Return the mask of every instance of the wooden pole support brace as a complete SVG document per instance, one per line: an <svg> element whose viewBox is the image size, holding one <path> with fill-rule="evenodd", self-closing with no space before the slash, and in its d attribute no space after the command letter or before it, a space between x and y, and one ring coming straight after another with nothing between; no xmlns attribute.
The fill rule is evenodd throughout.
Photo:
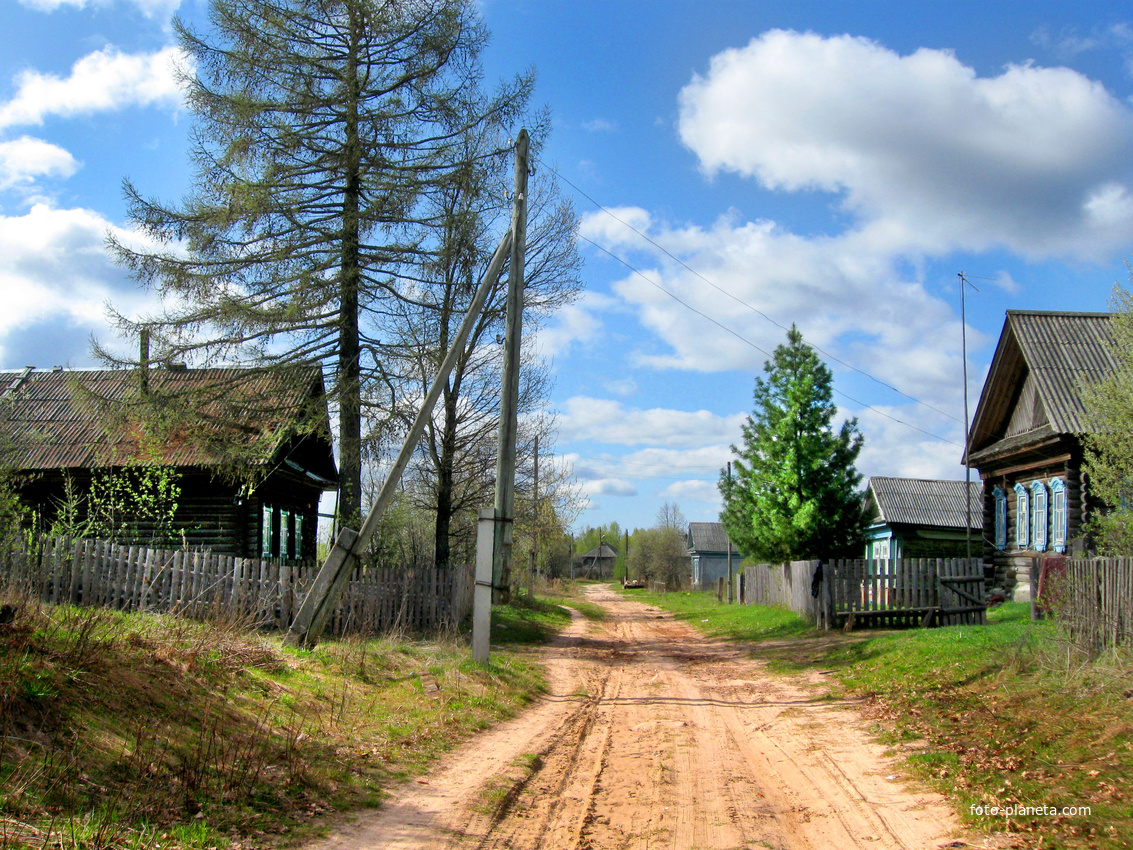
<svg viewBox="0 0 1133 850"><path fill-rule="evenodd" d="M357 561L357 554L354 549L359 538L358 532L348 528L342 528L323 566L320 570L312 587L306 596L284 640L285 645L294 647L313 648L326 625Z"/></svg>

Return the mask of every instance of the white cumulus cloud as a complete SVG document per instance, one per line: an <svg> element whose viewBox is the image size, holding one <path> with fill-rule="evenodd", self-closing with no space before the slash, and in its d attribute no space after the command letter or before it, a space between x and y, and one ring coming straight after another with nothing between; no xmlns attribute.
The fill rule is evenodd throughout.
<svg viewBox="0 0 1133 850"><path fill-rule="evenodd" d="M68 151L48 142L27 136L23 136L17 139L0 143L0 189L32 184L38 177L70 177L80 165Z"/></svg>
<svg viewBox="0 0 1133 850"><path fill-rule="evenodd" d="M709 174L725 170L754 178L767 188L788 191L818 190L839 193L863 232L890 243L890 250L935 253L1003 247L1030 258L1075 257L1095 259L1126 247L1133 214L1125 195L1133 182L1133 111L1098 83L1070 68L1012 64L995 77L981 77L949 51L923 48L904 56L866 38L774 30L714 57L706 74L694 78L680 94L680 135Z"/></svg>
<svg viewBox="0 0 1133 850"><path fill-rule="evenodd" d="M141 292L124 271L113 264L104 247L108 230L124 241L138 243L137 235L117 227L95 211L80 208L58 209L39 202L21 216L0 216L0 292L4 293L4 310L0 312L0 367L9 368L27 364L46 365L89 363L88 340L92 333L117 348L113 332L107 327L106 304L112 301L118 310L131 316L155 306L152 297Z"/></svg>
<svg viewBox="0 0 1133 850"><path fill-rule="evenodd" d="M178 81L178 69L185 66L185 57L179 48L171 46L153 53L127 54L110 47L89 54L75 61L67 78L28 69L18 74L13 84L15 92L11 99L0 104L0 129L15 126L40 125L50 116L70 117L119 109L129 106L162 106L178 108L182 101L181 85Z"/></svg>
<svg viewBox="0 0 1133 850"><path fill-rule="evenodd" d="M44 12L53 12L62 7L69 7L81 9L89 5L98 7L110 5L114 0L19 0L20 4L28 8ZM172 13L180 4L180 0L128 0L129 4L136 7L148 17L165 17Z"/></svg>
<svg viewBox="0 0 1133 850"><path fill-rule="evenodd" d="M565 401L559 412L559 436L567 440L586 440L609 444L697 448L705 445L734 439L745 415L721 416L707 410L687 411L659 408L645 410L631 408L615 400L576 396Z"/></svg>

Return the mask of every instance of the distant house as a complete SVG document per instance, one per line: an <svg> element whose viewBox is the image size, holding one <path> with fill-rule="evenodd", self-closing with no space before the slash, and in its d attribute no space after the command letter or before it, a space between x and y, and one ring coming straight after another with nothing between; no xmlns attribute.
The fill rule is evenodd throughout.
<svg viewBox="0 0 1133 850"><path fill-rule="evenodd" d="M712 589L721 577L727 579L729 574L728 563L729 541L723 524L718 522L690 522L688 527L687 542L692 571L692 588ZM732 545L731 552L733 574L739 573L744 556Z"/></svg>
<svg viewBox="0 0 1133 850"><path fill-rule="evenodd" d="M866 532L867 543L865 555L867 559L885 561L907 558L949 558L966 556L968 536L967 528L971 527L972 557L983 557L982 531L983 517L982 488L980 482L970 482L965 496L965 483L960 480L932 480L874 476L870 478L863 499L863 508L870 522Z"/></svg>
<svg viewBox="0 0 1133 850"><path fill-rule="evenodd" d="M618 553L611 545L604 542L583 554L576 556L574 576L578 578L609 579L613 578L615 565Z"/></svg>
<svg viewBox="0 0 1133 850"><path fill-rule="evenodd" d="M0 430L12 443L21 499L50 522L69 488L84 496L97 473L145 465L173 468L181 491L172 525L185 544L243 557L310 558L316 555L318 504L322 491L335 489L338 476L333 454L321 369L314 365L265 370L243 368L110 370L42 371L30 368L0 376ZM173 420L158 443L146 437L139 411L143 402L163 411ZM233 469L229 452L235 445L245 450L243 468ZM139 541L146 539L147 528L137 527L134 532Z"/></svg>
<svg viewBox="0 0 1133 850"><path fill-rule="evenodd" d="M1083 547L1082 528L1093 506L1082 473L1083 451L1082 436L1090 431L1081 397L1082 387L1106 377L1117 365L1111 353L1110 313L1008 311L992 364L973 419L968 458L983 480L984 558L995 565L996 574L1009 586L1020 578L1018 597L1024 597L1031 560Z"/></svg>

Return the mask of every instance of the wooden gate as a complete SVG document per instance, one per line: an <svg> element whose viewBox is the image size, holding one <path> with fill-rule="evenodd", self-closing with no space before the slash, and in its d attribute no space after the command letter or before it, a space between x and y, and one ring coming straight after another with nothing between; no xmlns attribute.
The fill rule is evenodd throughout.
<svg viewBox="0 0 1133 850"><path fill-rule="evenodd" d="M903 559L894 561L835 561L824 563L820 593L819 624L828 629L871 625L889 627L982 624L986 622L986 602L984 594L984 569L980 559Z"/></svg>

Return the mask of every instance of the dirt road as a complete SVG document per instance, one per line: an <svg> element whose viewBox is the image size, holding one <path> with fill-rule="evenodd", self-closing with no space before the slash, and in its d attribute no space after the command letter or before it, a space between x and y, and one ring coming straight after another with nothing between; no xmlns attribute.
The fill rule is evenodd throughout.
<svg viewBox="0 0 1133 850"><path fill-rule="evenodd" d="M517 848L546 850L652 848L727 850L734 848L931 848L952 846L960 828L939 797L909 788L851 709L818 700L816 690L768 673L730 645L707 640L668 615L599 587L590 587L589 598L611 611L605 622L588 623L578 618L547 654L551 694L521 716L473 740L429 776L400 788L381 810L366 815L310 850L390 848Z"/></svg>

